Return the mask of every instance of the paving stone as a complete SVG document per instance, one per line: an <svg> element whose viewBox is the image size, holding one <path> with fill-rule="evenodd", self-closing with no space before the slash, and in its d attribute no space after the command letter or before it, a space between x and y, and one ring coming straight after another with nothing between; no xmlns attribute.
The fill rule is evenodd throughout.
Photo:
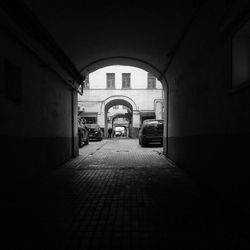
<svg viewBox="0 0 250 250"><path fill-rule="evenodd" d="M5 210L5 226L7 235L15 242L10 242L9 249L42 249L48 250L81 249L87 250L92 249L136 249L151 250L166 249L174 250L196 249L226 249L229 244L225 244L222 239L228 240L228 235L218 219L219 210L204 198L204 194L194 182L183 172L178 168L173 166L160 152L162 148L147 147L142 149L136 140L124 140L104 140L100 142L92 142L80 149L80 155L46 177L36 186L16 200L6 205ZM16 248L14 243L18 243Z"/></svg>

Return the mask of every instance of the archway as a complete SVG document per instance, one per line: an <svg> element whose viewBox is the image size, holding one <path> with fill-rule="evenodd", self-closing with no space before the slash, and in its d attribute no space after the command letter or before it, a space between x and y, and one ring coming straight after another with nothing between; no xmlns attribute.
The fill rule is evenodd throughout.
<svg viewBox="0 0 250 250"><path fill-rule="evenodd" d="M121 114L117 114L112 117L112 128L114 132L116 129L116 127L123 127L125 130L125 135L123 136L127 137L131 137L132 135L132 116L128 113L123 114L119 113ZM122 121L124 122L116 122L117 118L118 119L121 118L124 120L125 118L126 122Z"/></svg>
<svg viewBox="0 0 250 250"><path fill-rule="evenodd" d="M87 75L93 72L98 69L108 66L120 65L127 66L131 66L139 68L151 73L152 74L161 82L163 88L164 94L164 133L163 148L163 152L167 157L168 153L168 120L169 104L168 106L169 100L169 85L167 80L165 77L164 70L160 69L147 61L142 60L138 58L121 56L114 57L105 57L91 62L82 67L80 71L82 75L86 76Z"/></svg>
<svg viewBox="0 0 250 250"><path fill-rule="evenodd" d="M131 137L136 137L138 133L139 127L139 113L137 109L137 107L134 101L131 99L125 96L113 96L104 101L105 122L105 126L104 130L105 136L107 136L108 124L108 111L111 107L121 105L127 107L129 112L128 112L126 116L129 117L130 124L129 128L130 130L129 135L130 133Z"/></svg>

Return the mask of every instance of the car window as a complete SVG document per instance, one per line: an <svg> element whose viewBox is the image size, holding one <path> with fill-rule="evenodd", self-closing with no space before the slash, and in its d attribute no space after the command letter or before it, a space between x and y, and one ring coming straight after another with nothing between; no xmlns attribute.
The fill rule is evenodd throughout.
<svg viewBox="0 0 250 250"><path fill-rule="evenodd" d="M86 124L87 128L96 130L100 130L100 125L94 124Z"/></svg>
<svg viewBox="0 0 250 250"><path fill-rule="evenodd" d="M143 123L144 127L146 125L163 125L164 121L162 120L145 120Z"/></svg>
<svg viewBox="0 0 250 250"><path fill-rule="evenodd" d="M146 131L144 132L149 131L147 132L152 131L150 132L155 131L163 131L163 125L164 121L162 120L145 120L142 127L142 131Z"/></svg>

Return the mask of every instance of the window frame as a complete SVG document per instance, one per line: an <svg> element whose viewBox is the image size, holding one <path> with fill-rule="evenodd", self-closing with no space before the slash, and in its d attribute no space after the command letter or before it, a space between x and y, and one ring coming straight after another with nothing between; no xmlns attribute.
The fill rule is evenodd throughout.
<svg viewBox="0 0 250 250"><path fill-rule="evenodd" d="M147 89L152 89L150 90L155 89L156 89L156 78L152 73L148 72L147 77ZM149 84L149 80L152 79L154 79L154 86L151 86L150 88Z"/></svg>
<svg viewBox="0 0 250 250"><path fill-rule="evenodd" d="M115 83L115 73L106 73L106 89L115 89L116 88ZM112 86L108 86L108 80L113 80ZM113 78L108 78L108 75L113 75Z"/></svg>
<svg viewBox="0 0 250 250"><path fill-rule="evenodd" d="M88 73L85 77L84 85L84 89L90 89L89 75Z"/></svg>
<svg viewBox="0 0 250 250"><path fill-rule="evenodd" d="M242 90L250 87L250 34L249 37L249 46L248 50L249 54L249 75L247 80L240 83L241 84L235 85L233 82L233 70L234 72L233 65L234 60L233 55L233 48L234 50L233 44L233 40L236 36L239 31L244 28L245 24L246 26L248 22L250 27L250 13L247 14L247 15L242 18L241 19L241 20L236 23L232 29L229 36L229 67L230 77L229 92L232 93L236 93Z"/></svg>
<svg viewBox="0 0 250 250"><path fill-rule="evenodd" d="M22 67L14 63L7 58L5 58L3 67L4 67L4 94L5 98L12 102L17 104L21 104L22 103L23 89L23 72Z"/></svg>
<svg viewBox="0 0 250 250"><path fill-rule="evenodd" d="M122 73L122 89L131 89L131 73ZM123 83L124 83L124 76L127 75L129 76L129 86L126 85L125 87Z"/></svg>

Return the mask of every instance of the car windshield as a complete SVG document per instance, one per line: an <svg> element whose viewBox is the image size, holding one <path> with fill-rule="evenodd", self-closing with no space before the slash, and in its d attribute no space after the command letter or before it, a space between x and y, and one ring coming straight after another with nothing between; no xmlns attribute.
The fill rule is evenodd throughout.
<svg viewBox="0 0 250 250"><path fill-rule="evenodd" d="M87 124L85 125L89 128L99 129L101 127L99 125L95 124Z"/></svg>
<svg viewBox="0 0 250 250"><path fill-rule="evenodd" d="M147 132L151 131L151 132L159 130L157 131L163 131L163 120L147 120L149 121L145 121L143 125L144 131L149 131Z"/></svg>

